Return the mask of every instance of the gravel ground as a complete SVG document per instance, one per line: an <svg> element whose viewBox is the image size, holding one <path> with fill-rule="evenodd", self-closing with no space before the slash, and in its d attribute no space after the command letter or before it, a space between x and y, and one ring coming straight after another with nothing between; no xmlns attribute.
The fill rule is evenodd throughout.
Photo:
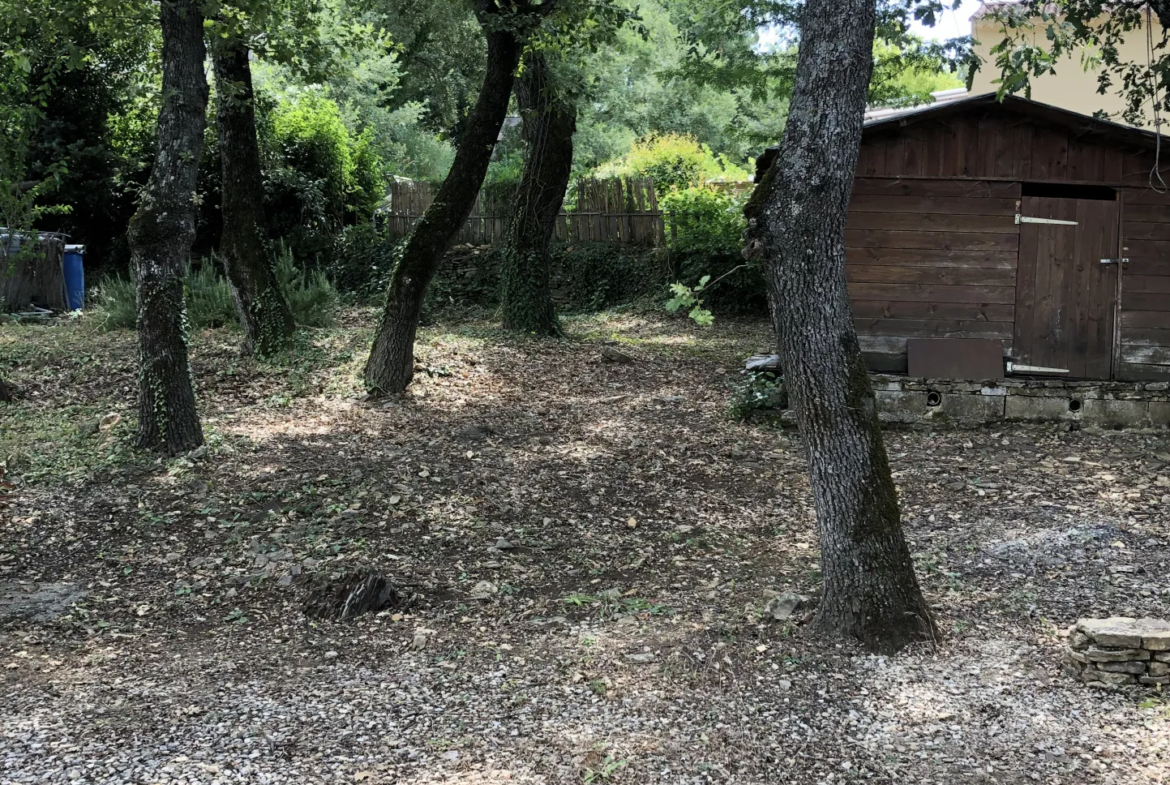
<svg viewBox="0 0 1170 785"><path fill-rule="evenodd" d="M766 620L767 598L787 590L815 598L819 579L814 522L798 435L732 423L724 415L736 359L767 347L766 325L728 323L696 336L679 323L629 317L569 323L574 341L514 343L476 325L426 331L419 361L428 368L409 399L386 405L358 400L355 376L370 319L363 314L315 336L312 350L288 366L255 365L235 355L238 337L222 330L197 336L194 354L209 435L206 451L162 462L128 452L133 337L86 332L85 324L0 335L21 349L13 376L26 400L1 414L12 492L0 498L5 535L0 547L0 782L189 783L957 783L1170 783L1170 703L1152 691L1103 692L1074 683L1058 669L1064 629L1082 615L1170 616L1166 561L1170 462L1167 433L1069 431L1053 428L888 431L887 440L918 572L944 634L940 640L887 659L869 656L845 642L819 639L800 622ZM409 597L391 608L344 623L311 621L300 610L307 584L357 566L379 568ZM601 363L599 343L617 337L636 363ZM34 591L47 614L39 618L18 602ZM122 414L120 425L85 427L104 414Z"/></svg>

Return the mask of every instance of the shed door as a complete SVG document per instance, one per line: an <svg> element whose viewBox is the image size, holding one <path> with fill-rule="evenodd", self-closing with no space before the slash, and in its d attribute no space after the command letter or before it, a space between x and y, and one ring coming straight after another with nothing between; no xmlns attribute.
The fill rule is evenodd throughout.
<svg viewBox="0 0 1170 785"><path fill-rule="evenodd" d="M1119 203L1115 201L1037 197L1022 198L1020 217L1076 223L1021 222L1016 301L1014 347L1018 364L1068 370L1066 378L1111 379L1119 264L1101 263L1118 255Z"/></svg>

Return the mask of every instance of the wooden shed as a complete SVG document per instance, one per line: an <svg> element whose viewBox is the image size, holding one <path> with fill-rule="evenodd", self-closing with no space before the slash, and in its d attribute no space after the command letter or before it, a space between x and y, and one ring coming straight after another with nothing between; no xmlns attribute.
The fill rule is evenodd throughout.
<svg viewBox="0 0 1170 785"><path fill-rule="evenodd" d="M1170 194L1149 185L1159 142L1155 134L1015 97L999 102L989 93L882 117L866 123L846 233L848 287L863 349L873 371L907 372L907 343L913 339L986 339L1001 344L1004 358L1016 365L1069 379L1170 380ZM1170 183L1170 137L1164 137L1162 176Z"/></svg>

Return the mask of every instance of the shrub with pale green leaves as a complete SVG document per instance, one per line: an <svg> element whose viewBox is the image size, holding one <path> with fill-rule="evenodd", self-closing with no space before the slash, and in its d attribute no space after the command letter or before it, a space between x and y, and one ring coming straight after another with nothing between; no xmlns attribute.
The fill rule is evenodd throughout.
<svg viewBox="0 0 1170 785"><path fill-rule="evenodd" d="M297 324L304 327L318 327L331 325L338 300L337 292L322 271L308 272L296 264L289 252L282 248L275 259L275 270L279 284L288 301ZM214 328L238 322L229 284L219 272L211 259L204 259L195 269L188 268L185 278L185 291L188 323L193 329ZM123 277L106 277L93 289L92 298L99 323L103 329L134 329L136 325L136 296L133 282Z"/></svg>

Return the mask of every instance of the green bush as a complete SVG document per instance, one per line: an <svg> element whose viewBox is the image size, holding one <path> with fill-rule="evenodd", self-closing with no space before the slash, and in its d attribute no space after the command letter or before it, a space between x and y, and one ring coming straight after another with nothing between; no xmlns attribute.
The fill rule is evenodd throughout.
<svg viewBox="0 0 1170 785"><path fill-rule="evenodd" d="M387 286L399 244L390 241L371 224L359 224L347 228L335 237L329 258L322 268L338 291L364 299L373 299L381 295Z"/></svg>
<svg viewBox="0 0 1170 785"><path fill-rule="evenodd" d="M266 211L272 236L288 238L298 229L330 234L339 232L344 225L367 221L385 192L385 166L377 150L372 131L367 130L355 138L346 127L337 103L319 92L305 91L290 99L283 99L273 105L270 99L264 101L271 108L259 128L265 160ZM303 261L306 257L297 247L296 256Z"/></svg>
<svg viewBox="0 0 1170 785"><path fill-rule="evenodd" d="M278 280L299 326L316 327L329 325L338 300L336 290L322 272L309 273L297 266L290 253L282 249L276 259L275 268ZM207 258L194 269L188 268L185 280L185 290L188 323L194 329L212 328L238 323L229 283L218 271L212 259ZM100 325L103 329L134 329L136 325L135 291L133 282L121 277L107 277L93 289L93 298Z"/></svg>
<svg viewBox="0 0 1170 785"><path fill-rule="evenodd" d="M662 198L662 208L667 215L666 240L675 273L684 285L692 285L709 275L713 285L703 293L704 304L713 310L725 313L753 313L766 311L766 289L759 263L746 263L741 254L746 223L742 212L748 194L718 190L708 187L693 187L670 192Z"/></svg>
<svg viewBox="0 0 1170 785"><path fill-rule="evenodd" d="M274 268L278 283L287 300L298 327L324 327L332 325L339 298L337 291L323 271L309 271L297 264L290 251L282 247L275 261Z"/></svg>
<svg viewBox="0 0 1170 785"><path fill-rule="evenodd" d="M780 410L788 408L788 395L781 375L771 371L744 371L744 380L733 386L733 391L728 408L728 416L737 421L743 422L749 420L758 412L770 412L778 414Z"/></svg>
<svg viewBox="0 0 1170 785"><path fill-rule="evenodd" d="M213 262L205 259L195 270L188 268L184 284L188 323L194 328L216 327L237 322L229 286L225 280L217 274ZM136 325L136 296L133 282L120 276L104 278L94 290L93 297L100 321L102 329L134 329Z"/></svg>
<svg viewBox="0 0 1170 785"><path fill-rule="evenodd" d="M567 295L566 309L570 311L597 311L611 306L630 302L642 296L651 294L661 286L661 279L650 251L611 243L558 244L553 246L551 264L554 271L554 285L559 284Z"/></svg>
<svg viewBox="0 0 1170 785"><path fill-rule="evenodd" d="M602 177L629 175L653 178L656 190L660 195L676 189L684 189L698 186L709 180L744 181L751 179L748 171L729 162L726 158L714 155L708 146L699 143L693 136L671 133L647 136L636 142L623 159L601 167L597 175Z"/></svg>
<svg viewBox="0 0 1170 785"><path fill-rule="evenodd" d="M102 279L92 290L88 298L92 303L102 329L133 329L136 325L136 296L133 282L120 276L109 276Z"/></svg>
<svg viewBox="0 0 1170 785"><path fill-rule="evenodd" d="M747 226L742 210L747 197L742 194L722 191L707 187L690 187L666 193L660 205L667 216L666 236L667 246L672 252L690 254L721 254L738 256L743 246L743 234Z"/></svg>

